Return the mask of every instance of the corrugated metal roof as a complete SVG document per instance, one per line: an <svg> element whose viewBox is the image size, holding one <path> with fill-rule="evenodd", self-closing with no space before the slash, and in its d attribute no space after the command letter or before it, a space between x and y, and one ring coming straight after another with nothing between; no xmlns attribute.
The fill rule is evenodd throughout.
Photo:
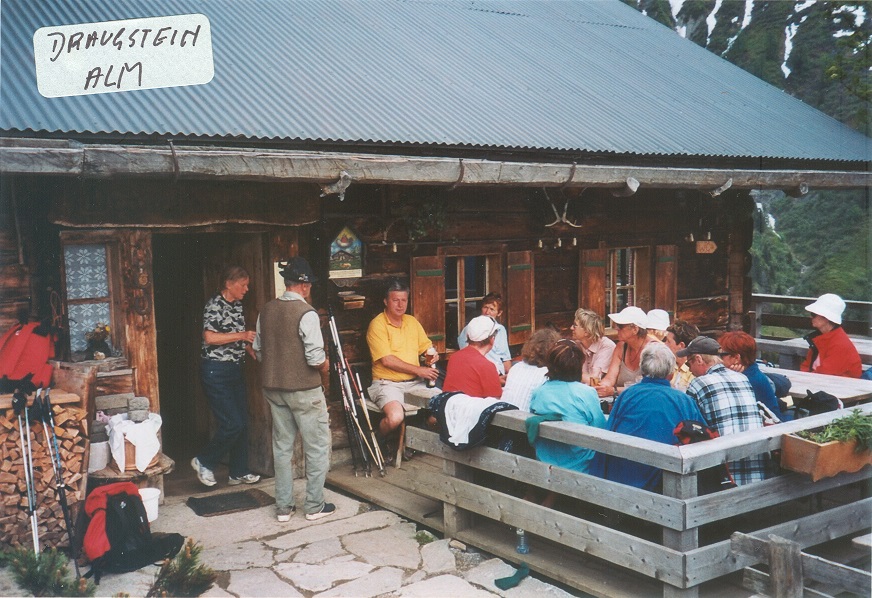
<svg viewBox="0 0 872 598"><path fill-rule="evenodd" d="M616 0L301 0L88 0L54 0L50 2L4 0L0 20L0 130L60 133L71 136L86 133L279 140L392 143L649 155L672 155L869 161L872 140L734 66ZM216 77L205 85L48 99L38 93L35 77L32 35L39 27L191 13L204 13L211 22Z"/></svg>

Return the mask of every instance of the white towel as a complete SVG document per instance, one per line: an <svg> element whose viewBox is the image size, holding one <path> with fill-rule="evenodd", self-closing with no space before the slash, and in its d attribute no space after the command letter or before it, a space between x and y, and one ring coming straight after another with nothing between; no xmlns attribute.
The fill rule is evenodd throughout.
<svg viewBox="0 0 872 598"><path fill-rule="evenodd" d="M499 401L495 398L483 398L473 397L463 394L457 394L450 397L444 405L444 413L446 425L449 436L449 441L456 445L464 444L469 442L469 433L479 421L483 411Z"/></svg>
<svg viewBox="0 0 872 598"><path fill-rule="evenodd" d="M107 427L109 431L109 443L111 452L121 472L124 472L126 465L125 459L124 440L128 440L136 449L136 468L141 472L145 471L148 465L161 448L157 435L162 423L160 415L151 412L147 420L139 423L130 422L126 413L112 416Z"/></svg>

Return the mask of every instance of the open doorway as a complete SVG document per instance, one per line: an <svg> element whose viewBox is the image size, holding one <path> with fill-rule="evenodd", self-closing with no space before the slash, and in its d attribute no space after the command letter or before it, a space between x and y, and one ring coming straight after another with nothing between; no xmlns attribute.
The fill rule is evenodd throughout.
<svg viewBox="0 0 872 598"><path fill-rule="evenodd" d="M236 264L245 268L251 276L250 291L243 301L247 329L253 329L259 309L271 292L270 281L263 268L265 247L263 235L250 233L170 233L153 235L153 271L160 399L161 406L163 451L177 462L177 469L191 469L186 465L208 441L214 428L210 411L200 383L200 361L202 337L202 312L206 300L219 290L221 273L227 265ZM269 411L262 399L256 363L247 363L245 367L249 408L249 464L253 472L272 475Z"/></svg>

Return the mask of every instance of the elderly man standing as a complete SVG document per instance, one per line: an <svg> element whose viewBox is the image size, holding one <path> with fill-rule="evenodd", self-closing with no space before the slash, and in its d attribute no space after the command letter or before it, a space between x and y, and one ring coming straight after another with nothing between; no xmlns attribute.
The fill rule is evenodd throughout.
<svg viewBox="0 0 872 598"><path fill-rule="evenodd" d="M444 391L459 391L471 397L483 397L500 398L503 393L499 375L487 355L493 349L497 336L497 323L492 317L483 315L472 319L465 329L467 334L467 346L452 355L443 386Z"/></svg>
<svg viewBox="0 0 872 598"><path fill-rule="evenodd" d="M687 394L695 400L706 422L722 436L764 427L758 408L756 397L747 377L724 366L720 356L722 352L718 342L709 337L700 336L689 343L687 347L675 353L679 357L687 357L687 364L695 378L688 387ZM736 484L740 486L766 478L768 459L765 454L729 462L728 466Z"/></svg>
<svg viewBox="0 0 872 598"><path fill-rule="evenodd" d="M642 381L628 388L616 399L608 421L608 430L667 444L675 444L674 428L683 420L703 421L703 417L694 401L686 394L670 387L670 383L675 367L675 357L669 348L659 343L650 343L643 349L640 360L640 368L643 376ZM661 489L662 469L602 453L598 453L591 472L607 479L658 493Z"/></svg>
<svg viewBox="0 0 872 598"><path fill-rule="evenodd" d="M398 428L405 418L404 401L405 393L414 391L434 395L441 390L428 387L423 380L435 382L439 372L433 367L439 356L420 323L412 316L405 313L408 306L409 288L397 279L389 284L384 297L385 310L372 320L367 331L367 340L372 360L372 384L368 390L369 397L385 413L379 425L379 432L383 438ZM419 356L425 354L428 358L425 366L419 365Z"/></svg>
<svg viewBox="0 0 872 598"><path fill-rule="evenodd" d="M329 451L331 440L326 402L322 387L322 376L326 375L329 365L325 352L318 314L308 302L314 277L310 265L303 257L293 257L281 271L285 284L285 291L282 296L269 302L262 308L257 324L257 333L253 345L262 363L263 394L269 404L273 422L272 444L275 467L275 492L277 519L281 522L288 522L295 511L293 491L292 460L297 431L302 437L307 482L304 508L307 520L317 520L335 513L335 505L324 501L324 486L329 466Z"/></svg>

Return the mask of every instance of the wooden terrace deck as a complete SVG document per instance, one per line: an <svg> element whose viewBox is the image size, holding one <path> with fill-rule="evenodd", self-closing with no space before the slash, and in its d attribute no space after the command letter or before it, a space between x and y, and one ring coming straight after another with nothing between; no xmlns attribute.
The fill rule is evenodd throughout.
<svg viewBox="0 0 872 598"><path fill-rule="evenodd" d="M812 483L808 477L790 472L765 481L705 496L697 496L696 472L725 461L779 449L782 434L821 425L845 414L839 411L689 446L670 446L565 422L542 423L539 435L653 465L664 470L664 493L656 494L482 446L462 453L443 445L433 431L408 427L406 445L422 453L400 469L389 468L386 478L354 478L348 466L331 472L329 482L457 539L516 563L514 527L526 529L533 549L522 558L533 570L596 596L689 596L708 595L708 587L725 588L725 580L761 560L731 552L730 533L740 531L763 539L773 533L808 547L867 531L872 525L872 498L868 498L868 481L872 476L872 467ZM522 499L510 489L521 483L554 491L573 507L556 511ZM527 412L509 411L496 414L492 427L523 431ZM606 509L624 520L616 526L598 515ZM406 397L412 403L423 406L422 398ZM872 404L860 408L872 413Z"/></svg>

